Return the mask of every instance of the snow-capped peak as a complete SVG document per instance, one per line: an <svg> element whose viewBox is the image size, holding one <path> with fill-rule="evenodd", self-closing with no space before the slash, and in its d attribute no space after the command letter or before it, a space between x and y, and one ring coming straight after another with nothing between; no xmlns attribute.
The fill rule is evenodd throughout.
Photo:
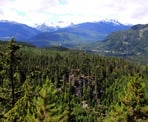
<svg viewBox="0 0 148 122"><path fill-rule="evenodd" d="M71 25L73 23L69 22L62 21L59 21L55 22L49 22L43 23L47 26L57 28L63 28ZM42 25L42 24L41 23L41 25Z"/></svg>
<svg viewBox="0 0 148 122"><path fill-rule="evenodd" d="M118 20L112 19L104 19L103 22L107 22L112 23L116 25L121 25L121 24Z"/></svg>

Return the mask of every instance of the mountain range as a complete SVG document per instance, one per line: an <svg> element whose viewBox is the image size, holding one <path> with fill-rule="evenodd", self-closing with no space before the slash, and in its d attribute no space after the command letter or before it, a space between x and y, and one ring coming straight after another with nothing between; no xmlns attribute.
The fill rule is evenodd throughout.
<svg viewBox="0 0 148 122"><path fill-rule="evenodd" d="M58 30L53 32L44 32L37 35L30 39L31 42L32 40L34 44L37 41L39 45L43 44L43 41L45 44L43 45L54 45L68 47L72 47L78 45L94 42L105 39L110 33L120 30L124 30L129 28L129 26L118 23L109 22L105 22L101 21L103 22L88 22L75 25L74 25L64 28Z"/></svg>
<svg viewBox="0 0 148 122"><path fill-rule="evenodd" d="M33 44L37 46L53 46L51 45L58 46L62 46L69 47L78 46L82 44L85 44L94 42L105 39L107 36L113 32L120 30L125 30L129 28L131 26L129 25L124 25L118 22L114 21L107 21L93 22L89 22L78 24L73 24L69 26L63 28L55 27L49 27L44 24L43 25L39 25L36 27L31 27L27 25L15 22L7 21L0 21L0 39L3 40L7 40L11 37L13 36L17 41L22 41Z"/></svg>

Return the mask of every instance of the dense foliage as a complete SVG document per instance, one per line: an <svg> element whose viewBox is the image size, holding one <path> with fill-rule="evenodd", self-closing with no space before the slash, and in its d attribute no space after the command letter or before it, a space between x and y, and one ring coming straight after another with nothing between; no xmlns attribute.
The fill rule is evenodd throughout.
<svg viewBox="0 0 148 122"><path fill-rule="evenodd" d="M13 39L7 44L0 43L0 121L9 122L47 122L70 122L68 121L77 122L81 121L83 122L114 121L112 122L125 121L142 121L148 121L148 97L146 93L148 92L148 67L129 63L121 59L102 57L100 56L87 54L83 52L71 50L54 48L50 49L44 49L15 44Z"/></svg>

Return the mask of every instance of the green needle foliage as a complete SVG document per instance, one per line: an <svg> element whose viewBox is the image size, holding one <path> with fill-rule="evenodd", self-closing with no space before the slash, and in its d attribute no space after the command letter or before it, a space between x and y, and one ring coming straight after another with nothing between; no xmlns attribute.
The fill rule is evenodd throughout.
<svg viewBox="0 0 148 122"><path fill-rule="evenodd" d="M148 100L145 95L145 85L142 78L136 75L132 77L129 77L129 81L126 89L124 89L124 94L120 95L119 99L119 103L116 104L109 114L109 116L105 121L117 122L121 121L126 122L124 121L131 122L146 122L148 117Z"/></svg>

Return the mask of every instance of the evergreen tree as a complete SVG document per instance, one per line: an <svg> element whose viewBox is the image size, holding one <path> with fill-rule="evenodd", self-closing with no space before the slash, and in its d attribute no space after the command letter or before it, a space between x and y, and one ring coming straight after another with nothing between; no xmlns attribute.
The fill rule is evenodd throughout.
<svg viewBox="0 0 148 122"><path fill-rule="evenodd" d="M16 69L18 65L18 62L19 58L18 58L16 53L19 48L20 47L16 45L13 38L12 38L9 43L8 47L7 47L8 49L6 57L6 62L8 67L7 71L8 69L8 77L10 81L11 89L11 97L12 95L11 99L12 97L11 103L12 101L11 106L13 107L16 101L16 98L15 93L16 95L15 90L15 83L16 85L14 78L14 74L16 73Z"/></svg>
<svg viewBox="0 0 148 122"><path fill-rule="evenodd" d="M7 47L6 51L5 51L1 53L0 54L1 59L0 64L0 78L1 76L0 83L0 105L5 108L3 108L3 114L11 108L12 108L18 99L21 94L20 84L19 73L17 69L18 69L19 65L20 58L16 55L18 55L17 52L19 48L19 46L15 44L14 39L12 38L9 43Z"/></svg>
<svg viewBox="0 0 148 122"><path fill-rule="evenodd" d="M47 78L45 82L43 84L42 88L39 89L39 92L38 96L33 98L34 106L35 104L36 111L32 120L33 121L41 122L39 121L47 122L51 122L49 121L54 122L59 121L64 122L62 121L67 121L67 117L66 116L67 112L63 109L65 109L62 105L60 101L60 94L58 94L57 90L53 83Z"/></svg>

